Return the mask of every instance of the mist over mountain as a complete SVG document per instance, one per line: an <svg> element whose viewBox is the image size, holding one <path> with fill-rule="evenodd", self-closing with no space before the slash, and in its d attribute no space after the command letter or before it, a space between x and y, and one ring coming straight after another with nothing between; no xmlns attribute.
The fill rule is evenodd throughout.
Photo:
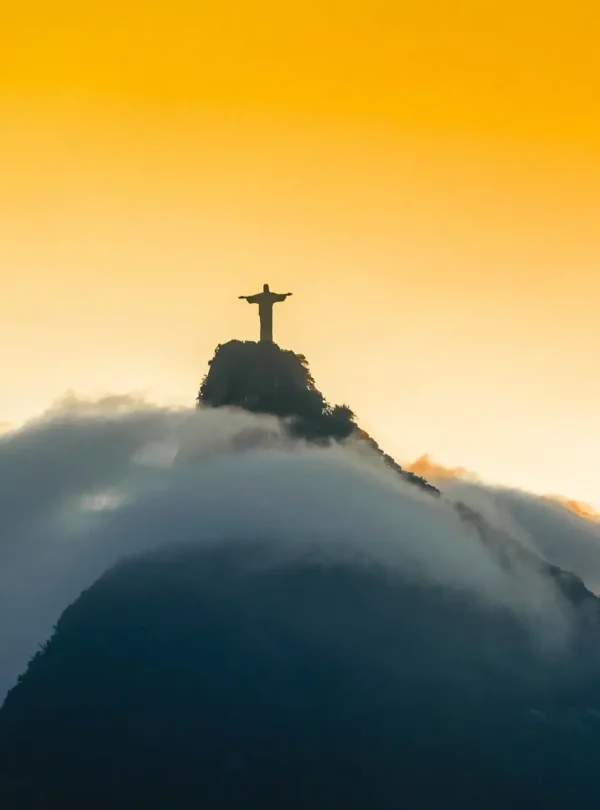
<svg viewBox="0 0 600 810"><path fill-rule="evenodd" d="M280 348L276 343L233 340L217 346L213 359L209 361L209 370L202 383L197 399L197 405L215 407L233 406L257 413L270 414L281 418L291 436L324 445L342 441L351 437L369 445L394 469L407 480L432 492L439 492L421 476L404 469L390 456L383 452L375 440L358 426L354 413L348 405L331 405L317 388L305 356Z"/></svg>
<svg viewBox="0 0 600 810"><path fill-rule="evenodd" d="M125 398L62 403L39 420L0 438L0 693L7 696L0 712L0 806L50 810L62 808L385 808L410 807L563 808L593 803L600 794L596 763L600 749L600 603L592 591L600 563L600 525L534 495L457 480L439 483L439 490L403 470L360 430L350 408L330 406L314 384L305 360L272 346L234 342L219 347L201 388L198 409L167 410Z"/></svg>

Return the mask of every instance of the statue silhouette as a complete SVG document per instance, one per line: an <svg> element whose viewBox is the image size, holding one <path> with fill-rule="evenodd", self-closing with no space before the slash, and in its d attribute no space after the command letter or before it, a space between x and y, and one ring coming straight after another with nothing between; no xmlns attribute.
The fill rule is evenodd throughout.
<svg viewBox="0 0 600 810"><path fill-rule="evenodd" d="M284 301L287 297L292 295L292 293L278 294L271 292L268 284L264 284L262 293L250 296L239 296L240 299L246 300L250 303L259 305L260 331L260 341L273 343L273 307L275 303Z"/></svg>

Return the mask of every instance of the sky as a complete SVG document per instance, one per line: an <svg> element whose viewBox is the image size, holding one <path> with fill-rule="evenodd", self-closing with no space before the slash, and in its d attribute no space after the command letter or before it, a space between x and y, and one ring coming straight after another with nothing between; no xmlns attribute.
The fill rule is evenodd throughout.
<svg viewBox="0 0 600 810"><path fill-rule="evenodd" d="M600 509L598 478L600 390L600 107L600 8L595 1L467 0L410 3L394 0L364 2L237 0L228 3L154 0L84 4L67 0L3 0L0 10L0 319L1 362L0 421L16 428L69 390L87 396L134 392L163 404L191 404L217 342L257 338L257 312L236 296L258 292L264 282L293 296L275 310L275 338L281 345L307 355L319 387L331 401L349 403L364 428L402 462L426 454L445 465L471 468L490 481L580 500Z"/></svg>

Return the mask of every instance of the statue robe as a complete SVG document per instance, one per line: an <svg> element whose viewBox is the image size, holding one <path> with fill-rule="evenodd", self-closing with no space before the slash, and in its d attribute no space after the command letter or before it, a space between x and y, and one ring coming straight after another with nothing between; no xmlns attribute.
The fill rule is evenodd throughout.
<svg viewBox="0 0 600 810"><path fill-rule="evenodd" d="M259 308L260 328L260 342L273 342L273 307L275 303L284 301L288 296L285 294L276 294L269 291L246 297L248 303L258 304Z"/></svg>

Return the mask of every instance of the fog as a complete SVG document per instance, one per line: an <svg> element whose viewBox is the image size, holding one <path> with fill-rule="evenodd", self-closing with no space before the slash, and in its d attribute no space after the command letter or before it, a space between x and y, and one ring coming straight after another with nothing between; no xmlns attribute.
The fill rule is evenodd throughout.
<svg viewBox="0 0 600 810"><path fill-rule="evenodd" d="M277 419L231 410L167 410L121 396L95 402L64 401L33 423L0 437L0 702L41 643L47 640L63 610L102 574L124 557L182 543L215 544L266 541L272 549L273 565L307 556L398 568L407 577L456 589L485 604L502 605L519 614L543 644L563 644L568 637L569 607L542 566L513 552L523 547L581 576L591 589L600 585L600 525L533 495L458 480L446 481L441 499L426 493L388 469L372 450L354 441L336 448L320 448L289 440ZM512 569L502 566L453 505L459 499L481 514L496 540L506 538L507 552L515 557Z"/></svg>

